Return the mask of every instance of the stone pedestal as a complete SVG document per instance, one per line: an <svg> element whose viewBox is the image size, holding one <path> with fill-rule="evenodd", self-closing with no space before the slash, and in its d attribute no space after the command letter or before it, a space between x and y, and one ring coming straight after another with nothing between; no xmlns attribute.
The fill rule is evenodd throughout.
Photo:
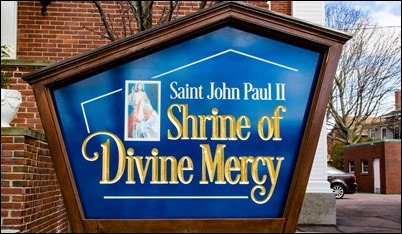
<svg viewBox="0 0 402 234"><path fill-rule="evenodd" d="M299 218L298 224L328 225L336 225L336 199L330 187L330 184L327 180L327 137L325 124L327 120L324 120L324 125L322 129L310 175L303 204Z"/></svg>

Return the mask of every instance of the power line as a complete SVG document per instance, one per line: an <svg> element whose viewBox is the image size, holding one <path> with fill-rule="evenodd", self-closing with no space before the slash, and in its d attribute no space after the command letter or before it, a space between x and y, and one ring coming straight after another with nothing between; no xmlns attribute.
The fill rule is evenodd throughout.
<svg viewBox="0 0 402 234"><path fill-rule="evenodd" d="M373 25L369 25L364 27L359 27L347 28L348 30L357 29L377 29L392 28L401 28L401 26L393 25L395 26L383 26Z"/></svg>
<svg viewBox="0 0 402 234"><path fill-rule="evenodd" d="M364 27L360 29L375 29L390 28L401 28L401 26L373 26L369 27Z"/></svg>
<svg viewBox="0 0 402 234"><path fill-rule="evenodd" d="M351 28L347 28L348 30L363 29L376 29L393 28L401 28L401 25L395 25L381 26L377 24L373 25L365 25L365 27L358 27L360 28L355 27ZM333 20L330 21L327 21L327 25L328 23L330 24L326 26L335 26L332 24L342 24L342 26L347 26L349 23L341 21ZM351 23L354 24L356 23Z"/></svg>
<svg viewBox="0 0 402 234"><path fill-rule="evenodd" d="M362 29L360 30L366 29L370 30L371 29L375 29L373 30L380 29L386 29L397 28L401 28L401 26L374 26L370 27L366 27L352 28L338 28L338 27L335 29L342 30L353 30Z"/></svg>

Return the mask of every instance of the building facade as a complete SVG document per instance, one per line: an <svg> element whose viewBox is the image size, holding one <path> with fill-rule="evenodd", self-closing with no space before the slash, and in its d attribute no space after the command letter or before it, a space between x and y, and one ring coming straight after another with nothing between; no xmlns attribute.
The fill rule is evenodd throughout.
<svg viewBox="0 0 402 234"><path fill-rule="evenodd" d="M380 140L345 146L344 151L344 170L355 174L358 187L357 191L370 193L393 194L401 194L401 141L396 139L383 139L385 140Z"/></svg>
<svg viewBox="0 0 402 234"><path fill-rule="evenodd" d="M373 122L368 124L365 132L368 138L373 140L392 139L401 139L401 90L397 90L394 94L395 98L395 109L377 118Z"/></svg>

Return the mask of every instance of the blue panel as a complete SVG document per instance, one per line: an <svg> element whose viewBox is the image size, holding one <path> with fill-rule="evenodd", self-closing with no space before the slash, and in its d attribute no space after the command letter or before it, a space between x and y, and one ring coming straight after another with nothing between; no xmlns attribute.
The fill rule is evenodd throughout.
<svg viewBox="0 0 402 234"><path fill-rule="evenodd" d="M230 27L225 27L112 68L106 71L54 90L54 97L70 164L86 218L91 219L255 218L273 218L282 217L317 78L322 55L313 51ZM144 91L135 89L140 82Z"/></svg>

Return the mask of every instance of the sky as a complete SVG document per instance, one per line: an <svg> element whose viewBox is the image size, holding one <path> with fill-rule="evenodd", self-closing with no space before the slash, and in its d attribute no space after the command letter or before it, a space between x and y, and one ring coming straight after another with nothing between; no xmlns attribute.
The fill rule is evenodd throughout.
<svg viewBox="0 0 402 234"><path fill-rule="evenodd" d="M361 10L369 12L372 18L381 26L399 26L400 30L401 22L401 1L344 1L357 9L361 9Z"/></svg>
<svg viewBox="0 0 402 234"><path fill-rule="evenodd" d="M384 29L396 30L401 32L401 1L344 1L357 9L363 10L368 12L374 21L378 22L378 25L384 27ZM383 101L383 108L379 112L388 112L394 108L395 102L394 94L390 93Z"/></svg>

